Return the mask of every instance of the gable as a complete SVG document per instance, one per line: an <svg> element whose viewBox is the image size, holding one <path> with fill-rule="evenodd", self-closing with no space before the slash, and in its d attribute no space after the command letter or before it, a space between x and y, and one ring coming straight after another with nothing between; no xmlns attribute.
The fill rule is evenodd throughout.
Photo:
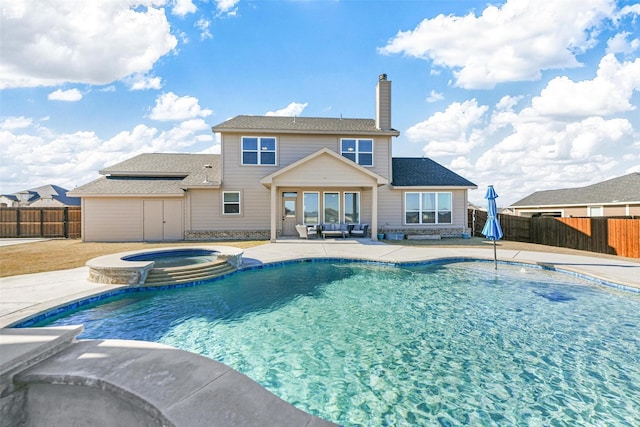
<svg viewBox="0 0 640 427"><path fill-rule="evenodd" d="M273 183L279 186L316 186L320 184L324 186L361 186L382 185L388 183L387 179L328 149L324 148L263 178L260 183L268 187Z"/></svg>

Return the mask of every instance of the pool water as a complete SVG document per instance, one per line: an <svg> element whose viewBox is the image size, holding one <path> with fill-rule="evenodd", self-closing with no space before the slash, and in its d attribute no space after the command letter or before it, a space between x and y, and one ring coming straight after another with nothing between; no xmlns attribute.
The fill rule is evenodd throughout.
<svg viewBox="0 0 640 427"><path fill-rule="evenodd" d="M116 338L155 341L208 356L241 371L298 408L345 426L517 425L524 426L628 426L640 424L640 295L597 285L568 275L519 266L501 265L496 273L492 263L472 262L404 267L379 266L374 264L314 262L243 272L225 279L190 288L128 294L90 306L50 321L46 325L85 324L84 338Z"/></svg>
<svg viewBox="0 0 640 427"><path fill-rule="evenodd" d="M197 249L175 249L167 251L160 251L140 253L123 257L122 259L126 261L154 261L154 268L167 268L178 267L211 262L217 259L216 252L211 250Z"/></svg>

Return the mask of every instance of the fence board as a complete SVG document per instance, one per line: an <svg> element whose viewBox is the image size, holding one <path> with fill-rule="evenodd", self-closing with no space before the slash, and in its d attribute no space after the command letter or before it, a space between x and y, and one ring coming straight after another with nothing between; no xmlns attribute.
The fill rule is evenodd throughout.
<svg viewBox="0 0 640 427"><path fill-rule="evenodd" d="M56 237L81 238L81 207L66 207L32 208L25 207L23 208L0 208L0 237L5 238L40 237Z"/></svg>

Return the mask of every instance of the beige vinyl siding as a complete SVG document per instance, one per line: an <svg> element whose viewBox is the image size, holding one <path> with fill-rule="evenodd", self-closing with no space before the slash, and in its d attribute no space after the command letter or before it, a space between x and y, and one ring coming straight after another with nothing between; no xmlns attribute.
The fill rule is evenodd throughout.
<svg viewBox="0 0 640 427"><path fill-rule="evenodd" d="M136 198L96 198L84 197L82 205L83 217L83 241L143 241L143 208L142 199Z"/></svg>
<svg viewBox="0 0 640 427"><path fill-rule="evenodd" d="M220 191L204 190L189 190L189 216L190 222L188 226L189 229L198 231L203 230L211 230L216 228L216 224L221 208L221 195Z"/></svg>
<svg viewBox="0 0 640 427"><path fill-rule="evenodd" d="M224 134L222 147L223 169L223 184L230 187L245 188L251 185L259 185L259 179L322 149L327 148L339 154L340 150L340 140L344 137L370 138L366 136L342 135L331 135L327 136L317 135L276 135L277 141L277 166L269 166L241 165L241 153L240 142L243 135L237 134ZM374 167L366 168L390 180L391 137L386 137L374 138Z"/></svg>
<svg viewBox="0 0 640 427"><path fill-rule="evenodd" d="M587 206L560 206L552 207L530 208L514 208L515 214L521 216L531 216L537 212L545 213L546 212L562 212L564 217L589 217L589 207L603 206L603 216L615 216L640 215L640 205L629 205L628 211L627 215L627 205L610 206L594 204Z"/></svg>
<svg viewBox="0 0 640 427"><path fill-rule="evenodd" d="M389 186L385 186L379 190L379 211L378 222L380 227L403 227L428 228L451 227L466 227L467 223L466 190L425 188L417 189L393 189ZM404 224L404 197L405 192L452 192L452 224Z"/></svg>
<svg viewBox="0 0 640 427"><path fill-rule="evenodd" d="M378 188L378 226L383 227L387 226L396 227L402 226L403 222L403 199L402 201L403 192L399 190L394 190L388 185Z"/></svg>

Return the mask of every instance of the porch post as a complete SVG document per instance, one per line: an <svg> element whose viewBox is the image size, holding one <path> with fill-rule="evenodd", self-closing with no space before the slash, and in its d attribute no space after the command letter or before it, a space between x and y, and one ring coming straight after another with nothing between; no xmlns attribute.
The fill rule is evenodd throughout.
<svg viewBox="0 0 640 427"><path fill-rule="evenodd" d="M277 222L276 218L277 206L277 188L274 182L271 186L270 219L270 242L276 242L277 232Z"/></svg>
<svg viewBox="0 0 640 427"><path fill-rule="evenodd" d="M372 187L372 206L371 210L372 214L371 219L372 217L371 224L371 238L373 241L377 241L378 225L378 188L376 182Z"/></svg>

